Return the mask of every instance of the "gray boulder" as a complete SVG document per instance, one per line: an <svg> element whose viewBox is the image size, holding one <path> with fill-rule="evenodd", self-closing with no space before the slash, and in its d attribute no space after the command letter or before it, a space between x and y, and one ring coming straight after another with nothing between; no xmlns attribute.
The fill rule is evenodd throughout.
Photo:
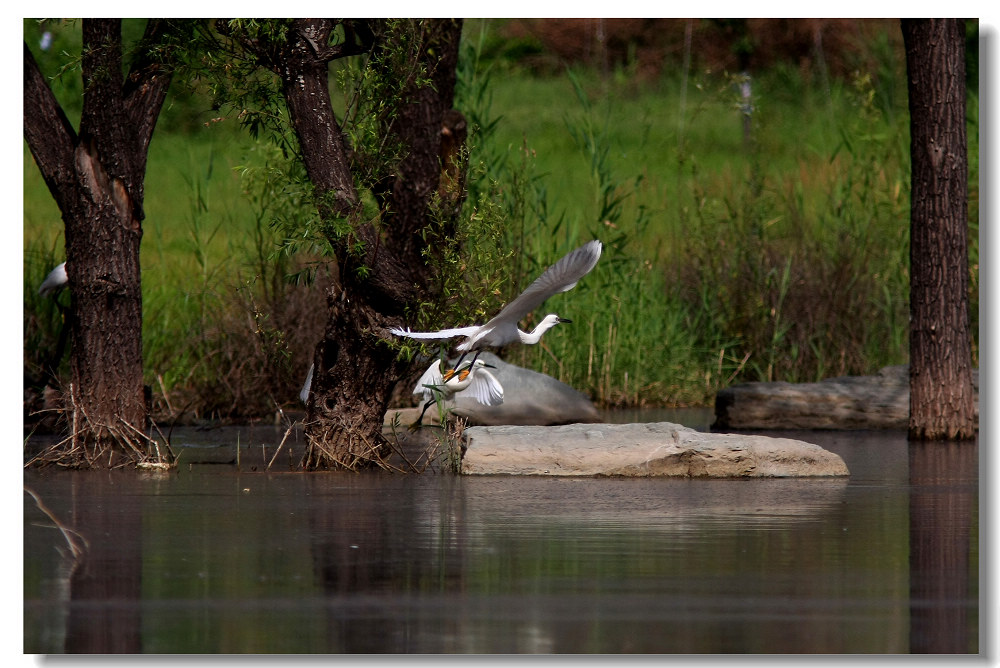
<svg viewBox="0 0 1000 668"><path fill-rule="evenodd" d="M714 429L901 429L907 428L909 410L909 371L907 365L884 367L876 375L837 377L813 383L761 382L740 384L722 390L716 395ZM973 370L973 382L978 394L978 370Z"/></svg>
<svg viewBox="0 0 1000 668"><path fill-rule="evenodd" d="M839 456L813 444L790 439L750 435L721 434L700 432L672 423L663 422L639 424L575 424L552 427L498 426L467 428L464 433L467 445L461 467L463 474L496 474L574 476L617 476L640 477L663 476L711 478L755 478L829 476L847 476L850 472Z"/></svg>

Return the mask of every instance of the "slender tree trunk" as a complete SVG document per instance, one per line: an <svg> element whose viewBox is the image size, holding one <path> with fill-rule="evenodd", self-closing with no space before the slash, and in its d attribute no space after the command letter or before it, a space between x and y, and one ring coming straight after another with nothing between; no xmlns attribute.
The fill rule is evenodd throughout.
<svg viewBox="0 0 1000 668"><path fill-rule="evenodd" d="M83 70L84 96L79 135L73 129L47 85L27 45L24 50L24 135L45 181L62 211L71 301L68 318L71 335L71 385L66 391L72 436L48 459L75 466L115 466L152 457L151 443L142 435L149 421L142 378L141 326L142 322L139 253L142 230L143 183L149 142L171 78L159 63L140 57L134 62L128 78L122 76L121 22L117 19L90 19L83 21ZM161 22L149 21L145 38L154 40L165 27Z"/></svg>
<svg viewBox="0 0 1000 668"><path fill-rule="evenodd" d="M911 203L911 246L910 403L909 436L913 440L970 439L976 436L977 427L971 371L971 342L968 307L968 258L966 104L963 23L956 19L902 20L907 63L911 137L912 188Z"/></svg>

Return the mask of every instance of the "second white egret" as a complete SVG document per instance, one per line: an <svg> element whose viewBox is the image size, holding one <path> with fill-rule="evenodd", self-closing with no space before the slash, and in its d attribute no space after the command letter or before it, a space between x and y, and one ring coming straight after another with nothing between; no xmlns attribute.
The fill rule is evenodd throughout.
<svg viewBox="0 0 1000 668"><path fill-rule="evenodd" d="M482 360L460 363L455 369L443 370L443 361L435 360L420 377L413 390L414 395L422 396L426 402L417 420L410 427L411 431L420 426L424 415L430 406L437 402L449 399L461 392L468 394L481 404L488 406L500 405L503 401L504 395L502 384L485 368L494 368Z"/></svg>

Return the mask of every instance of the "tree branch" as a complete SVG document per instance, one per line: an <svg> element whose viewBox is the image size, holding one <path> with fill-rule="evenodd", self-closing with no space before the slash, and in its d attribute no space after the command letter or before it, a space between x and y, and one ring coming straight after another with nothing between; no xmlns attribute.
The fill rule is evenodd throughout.
<svg viewBox="0 0 1000 668"><path fill-rule="evenodd" d="M23 107L24 135L37 165L51 193L62 209L61 189L73 179L73 151L77 138L75 131L44 78L26 42L24 48L24 94Z"/></svg>
<svg viewBox="0 0 1000 668"><path fill-rule="evenodd" d="M170 49L166 43L171 29L168 21L160 19L150 19L147 23L141 46L123 86L124 107L132 130L131 152L137 157L136 170L141 174L145 174L149 145L172 78L172 70L164 64L162 57L153 58L154 49L162 45ZM144 179L140 179L137 186L140 190L138 201L143 201Z"/></svg>
<svg viewBox="0 0 1000 668"><path fill-rule="evenodd" d="M138 155L146 156L149 143L172 77L172 70L164 64L162 57L153 58L154 50L159 46L166 46L166 40L171 30L169 22L162 19L149 19L142 40L143 47L138 50L137 59L133 62L124 84L123 93L127 113L135 129L135 137L137 144L134 149Z"/></svg>
<svg viewBox="0 0 1000 668"><path fill-rule="evenodd" d="M336 59L364 54L370 49L374 41L374 36L366 20L347 20L341 21L345 32L345 40L342 44L334 45L329 45L329 39L337 23L332 24L329 31L325 34L323 43L317 42L307 34L303 35L312 47L317 59L322 62L328 63Z"/></svg>

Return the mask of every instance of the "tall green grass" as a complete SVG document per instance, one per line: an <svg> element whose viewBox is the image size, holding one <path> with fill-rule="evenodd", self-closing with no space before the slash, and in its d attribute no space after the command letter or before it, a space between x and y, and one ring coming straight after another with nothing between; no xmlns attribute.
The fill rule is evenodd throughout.
<svg viewBox="0 0 1000 668"><path fill-rule="evenodd" d="M498 77L491 84L493 111L501 118L494 140L507 149L508 166L533 188L522 194L528 201L513 208L511 242L537 271L592 235L610 242L606 257L570 294L553 298L545 308L571 317L583 313L583 323L554 329L537 349L510 350L513 359L554 374L609 404L706 402L725 384L745 380L809 381L835 375L872 373L882 366L907 362L909 182L907 119L900 63L887 55L877 77L863 71L824 90L803 80L798 71L780 68L754 80L748 136L734 77L694 75L681 105L682 80L668 78L639 93L629 81L582 72L554 79ZM978 272L978 193L970 189L970 272ZM970 141L970 184L977 183L977 142ZM971 311L978 314L978 290L970 289ZM531 277L515 269L515 282L522 288ZM970 138L979 123L970 113Z"/></svg>
<svg viewBox="0 0 1000 668"><path fill-rule="evenodd" d="M569 80L577 104L564 111L560 124L572 147L573 162L587 169L571 176L579 178L572 210L553 204L551 174L538 174L541 151L525 144L510 154L505 182L513 183L507 244L515 250L509 293L512 298L552 262L590 238L602 239L606 250L596 268L569 293L553 297L534 318L539 319L550 310L574 321L551 332L535 347L514 346L505 353L508 360L554 376L589 393L596 401L606 405L681 404L702 403L715 388L713 373L701 371L709 355L692 332L685 308L666 288L665 275L653 264L659 249L644 245L651 238L647 229L651 221L646 205L635 200L645 177L639 173L622 180L614 173L612 153L615 118L591 102L581 80L571 73Z"/></svg>

